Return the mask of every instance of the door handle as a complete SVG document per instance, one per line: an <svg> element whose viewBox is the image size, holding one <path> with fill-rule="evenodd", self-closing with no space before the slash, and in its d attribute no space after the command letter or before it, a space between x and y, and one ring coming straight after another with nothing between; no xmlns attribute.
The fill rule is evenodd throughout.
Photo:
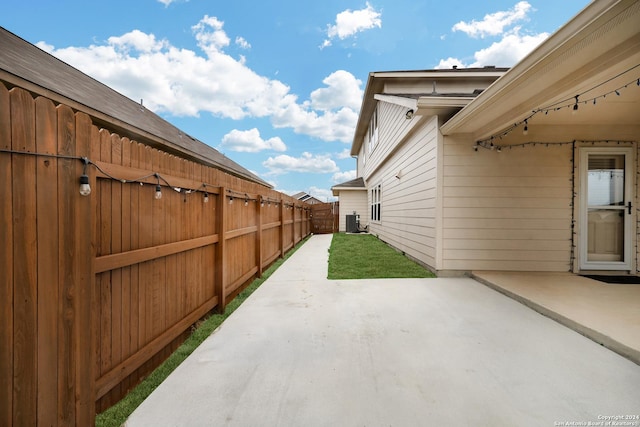
<svg viewBox="0 0 640 427"><path fill-rule="evenodd" d="M631 215L632 211L632 205L630 200L627 205L628 210L628 214Z"/></svg>

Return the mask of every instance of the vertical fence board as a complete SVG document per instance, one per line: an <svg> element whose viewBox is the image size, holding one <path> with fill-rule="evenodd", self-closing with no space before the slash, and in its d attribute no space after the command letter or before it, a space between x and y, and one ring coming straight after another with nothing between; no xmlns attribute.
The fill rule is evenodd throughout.
<svg viewBox="0 0 640 427"><path fill-rule="evenodd" d="M74 349L76 378L75 391L76 416L75 425L80 426L84 425L92 427L95 423L95 394L94 351L96 341L97 331L94 320L95 316L93 309L96 303L95 278L92 266L94 255L92 243L93 221L93 213L95 209L95 197L82 197L75 191L75 203L73 207L76 217L74 252L75 256L74 274L76 293L75 316L75 345ZM84 157L89 156L92 131L91 119L85 114L79 113L76 117L76 155ZM82 166L76 164L75 186L78 186L78 172ZM95 183L95 172L87 171L92 177L89 181Z"/></svg>
<svg viewBox="0 0 640 427"><path fill-rule="evenodd" d="M58 163L56 157L38 157L36 160L37 218L47 218L47 221L37 221L37 234L38 256L37 262L38 290L38 325L37 329L38 349L37 357L38 363L37 405L38 409L38 426L57 426L58 378L57 374L58 360L58 297L59 293L58 274L58 240L57 173ZM57 117L55 105L50 100L41 97L36 99L36 146L38 153L57 155Z"/></svg>
<svg viewBox="0 0 640 427"><path fill-rule="evenodd" d="M0 400L0 425L11 425L13 417L13 296L13 250L6 245L0 252L0 302L0 396L4 396ZM12 175L11 155L7 153L0 153L0 200L4 201L0 205L0 242L13 243L12 193ZM11 139L11 128L10 99L9 92L5 86L0 83L0 149L12 150Z"/></svg>
<svg viewBox="0 0 640 427"><path fill-rule="evenodd" d="M36 336L37 324L37 289L36 206L36 161L34 156L15 154L12 157L12 171L13 195L12 199L14 232L13 249L13 270L14 280L13 317L14 348L13 361L13 419L16 424L25 425L36 425L36 408L37 342ZM20 89L13 89L10 94L11 102L11 112L12 150L35 152L35 135L34 131L35 109L33 99L29 93Z"/></svg>
<svg viewBox="0 0 640 427"><path fill-rule="evenodd" d="M120 341L121 352L120 361L130 356L131 352L131 334L129 333L131 321L131 266L121 268L122 286L122 315ZM121 222L122 233L121 234L121 251L126 252L131 250L131 184L121 184L121 205L122 209ZM121 142L121 165L131 167L131 144L128 138L123 138ZM122 382L121 387L123 393L129 389L129 379L127 378Z"/></svg>
<svg viewBox="0 0 640 427"><path fill-rule="evenodd" d="M100 308L99 306L100 318L100 373L103 374L107 372L112 365L111 340L112 342L112 312L111 271L100 273L100 279L97 283L99 290ZM100 244L97 251L101 255L111 254L111 232L110 225L112 220L110 207L112 184L108 179L99 179L100 226L99 230L100 240ZM100 160L104 162L111 162L110 132L107 129L100 129Z"/></svg>
<svg viewBox="0 0 640 427"><path fill-rule="evenodd" d="M131 300L130 307L131 311L129 331L131 347L131 351L134 352L140 348L139 335L139 265L135 264L130 267L131 289ZM131 208L130 245L131 249L140 249L139 238L139 202L140 186L135 183L131 185L130 204ZM139 168L139 144L132 141L130 143L130 163L132 168Z"/></svg>
<svg viewBox="0 0 640 427"><path fill-rule="evenodd" d="M111 271L111 340L110 344L111 352L112 364L120 363L122 359L122 326L124 314L123 311L123 294L125 293L123 279L122 269L120 268ZM115 181L111 182L110 216L111 220L110 227L111 253L116 254L122 251L122 238L123 211L125 207L122 202L122 183ZM109 142L111 153L111 163L118 165L122 163L122 139L116 134L111 134ZM114 388L114 393L120 394L120 384Z"/></svg>
<svg viewBox="0 0 640 427"><path fill-rule="evenodd" d="M258 277L262 277L263 271L263 243L262 245L263 233L262 227L263 225L263 201L262 196L258 196L256 203L256 213L257 229L255 241L256 254L255 257L255 263L258 269L256 273Z"/></svg>
<svg viewBox="0 0 640 427"><path fill-rule="evenodd" d="M71 425L75 423L75 372L76 356L73 351L76 339L75 335L76 310L78 306L74 260L79 255L75 253L75 237L78 231L76 217L77 213L76 206L78 191L78 160L60 159L58 163L58 226L60 235L59 244L59 302L62 315L58 330L59 346L60 350L58 364L58 391L59 395L58 404L58 416L60 424ZM75 117L73 112L68 106L58 105L57 110L58 121L57 128L58 153L62 155L76 156L75 142Z"/></svg>
<svg viewBox="0 0 640 427"><path fill-rule="evenodd" d="M216 228L219 238L216 249L215 256L215 272L216 276L215 283L215 293L218 297L218 302L217 311L223 314L226 306L226 298L225 285L226 281L225 264L225 258L226 238L225 240L226 224L228 215L226 211L228 205L228 201L226 196L227 192L225 187L221 187L217 202L218 202L217 211L218 209L218 214L216 218Z"/></svg>
<svg viewBox="0 0 640 427"><path fill-rule="evenodd" d="M91 320L91 328L94 334L92 346L93 381L97 380L101 373L101 315L100 310L101 284L100 275L92 278L93 287L91 308L94 313ZM90 174L91 178L92 192L91 196L92 236L92 248L93 256L100 253L101 247L101 215L100 217L101 183L95 178L96 174L92 169ZM93 160L100 160L100 142L101 134L96 126L91 126L90 132L89 158Z"/></svg>
<svg viewBox="0 0 640 427"><path fill-rule="evenodd" d="M159 335L164 328L164 300L163 296L166 277L166 261L162 258L153 261L153 279L151 283L151 293L147 295L151 297L148 301L150 309L149 314L150 314L148 328L150 338L154 338ZM163 239L164 235L163 231L164 221L164 208L163 199L153 201L152 227L152 245L156 246L164 243ZM151 170L155 171L159 170L161 153L155 149L152 152L152 165ZM170 189L162 183L163 187L164 196L169 196Z"/></svg>

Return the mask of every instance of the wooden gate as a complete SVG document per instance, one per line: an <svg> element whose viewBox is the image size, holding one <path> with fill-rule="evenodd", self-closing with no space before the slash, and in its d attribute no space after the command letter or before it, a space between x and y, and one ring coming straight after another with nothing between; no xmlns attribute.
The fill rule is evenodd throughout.
<svg viewBox="0 0 640 427"><path fill-rule="evenodd" d="M315 234L330 234L338 232L339 220L339 202L334 202L330 203L320 203L311 205L311 220L312 232Z"/></svg>

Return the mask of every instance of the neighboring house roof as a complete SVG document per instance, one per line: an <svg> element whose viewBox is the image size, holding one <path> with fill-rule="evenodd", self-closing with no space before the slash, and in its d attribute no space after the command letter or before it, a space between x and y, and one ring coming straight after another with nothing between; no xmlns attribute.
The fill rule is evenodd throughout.
<svg viewBox="0 0 640 427"><path fill-rule="evenodd" d="M478 68L458 68L434 70L396 71L371 72L368 78L351 150L351 155L356 157L364 140L377 101L383 101L403 106L417 115L441 115L449 117L466 105L481 93L483 89L505 73L509 68L499 68L492 66ZM465 81L468 92L461 92L459 82ZM431 92L424 91L427 86L431 87Z"/></svg>
<svg viewBox="0 0 640 427"><path fill-rule="evenodd" d="M241 178L272 188L267 182L206 144L190 136L146 108L142 104L128 98L1 27L0 28L0 81L5 81L10 86L18 86L86 113L93 117L95 123L104 126L125 136L143 136L153 147L214 167Z"/></svg>
<svg viewBox="0 0 640 427"><path fill-rule="evenodd" d="M322 201L312 196L305 192L300 192L290 196L298 200L303 201L307 203L313 204L322 203Z"/></svg>
<svg viewBox="0 0 640 427"><path fill-rule="evenodd" d="M600 124L609 124L602 139L637 139L640 132L640 109L636 108L640 100L639 80L640 74L640 3L636 0L601 0L592 2L570 21L563 26L442 126L441 130L444 135L461 134L472 134L474 139L481 140L497 134L531 116L530 127L538 124L584 128ZM569 108L565 108L565 114L555 113L531 115L534 110L557 104L572 107L576 94L580 103L579 114L568 114ZM627 90L619 90L620 96L615 95L615 91L628 84L632 86ZM607 93L612 96L598 97ZM598 103L593 106L594 97Z"/></svg>
<svg viewBox="0 0 640 427"><path fill-rule="evenodd" d="M364 179L360 177L353 180L348 181L331 187L334 196L338 196L339 191L363 190L366 190Z"/></svg>

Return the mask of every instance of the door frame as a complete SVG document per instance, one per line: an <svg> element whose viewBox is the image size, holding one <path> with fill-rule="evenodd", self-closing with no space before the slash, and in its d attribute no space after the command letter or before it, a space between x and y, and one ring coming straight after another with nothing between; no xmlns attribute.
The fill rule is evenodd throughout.
<svg viewBox="0 0 640 427"><path fill-rule="evenodd" d="M635 147L626 146L624 147L579 147L579 168L578 168L580 188L578 211L581 231L578 246L578 264L580 270L587 271L632 271L635 267L635 257L633 253L634 244L636 239L635 204L635 197L636 151ZM587 233L588 229L588 157L591 154L625 155L625 201L631 201L632 205L631 214L626 213L628 208L624 207L624 232L623 261L614 262L606 261L587 261L588 241Z"/></svg>

